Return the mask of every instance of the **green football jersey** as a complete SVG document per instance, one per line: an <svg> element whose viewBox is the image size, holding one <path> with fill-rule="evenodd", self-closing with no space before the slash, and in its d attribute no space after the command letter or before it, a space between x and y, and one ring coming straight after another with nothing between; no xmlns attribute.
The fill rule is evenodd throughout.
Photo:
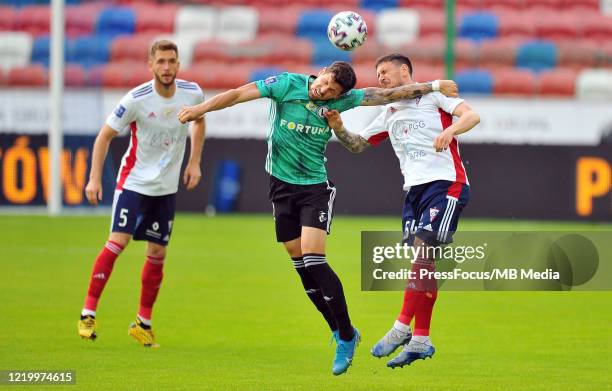
<svg viewBox="0 0 612 391"><path fill-rule="evenodd" d="M256 81L256 85L263 97L271 98L270 119L270 129L267 136L268 150L265 167L267 172L274 177L293 184L305 185L321 183L327 181L327 175L325 165L326 159L324 155L327 145L332 133L323 114L328 110L335 110L342 112L360 105L364 95L364 90L352 90L344 94L337 99L325 101L311 101L308 95L309 84L315 77L299 74L285 73L263 80Z"/></svg>

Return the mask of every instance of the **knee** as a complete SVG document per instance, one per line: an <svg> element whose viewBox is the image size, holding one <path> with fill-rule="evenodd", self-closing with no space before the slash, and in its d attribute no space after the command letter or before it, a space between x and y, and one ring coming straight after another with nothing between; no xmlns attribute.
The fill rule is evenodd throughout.
<svg viewBox="0 0 612 391"><path fill-rule="evenodd" d="M161 258L161 259L165 258L166 254L166 247L157 244L149 243L147 247L146 254L148 257Z"/></svg>

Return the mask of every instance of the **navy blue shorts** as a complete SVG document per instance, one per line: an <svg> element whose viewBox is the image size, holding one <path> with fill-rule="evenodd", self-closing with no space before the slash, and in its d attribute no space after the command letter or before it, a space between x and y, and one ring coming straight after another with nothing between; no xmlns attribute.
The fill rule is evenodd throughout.
<svg viewBox="0 0 612 391"><path fill-rule="evenodd" d="M452 235L456 231L459 217L469 198L469 185L448 181L441 180L414 186L407 192L403 211L402 226L405 242L412 246L416 236L430 246L452 243Z"/></svg>
<svg viewBox="0 0 612 391"><path fill-rule="evenodd" d="M111 232L121 232L131 234L134 240L144 240L162 245L167 246L170 238L175 211L176 199L176 194L172 194L161 196L149 196L125 189L115 191L112 211Z"/></svg>

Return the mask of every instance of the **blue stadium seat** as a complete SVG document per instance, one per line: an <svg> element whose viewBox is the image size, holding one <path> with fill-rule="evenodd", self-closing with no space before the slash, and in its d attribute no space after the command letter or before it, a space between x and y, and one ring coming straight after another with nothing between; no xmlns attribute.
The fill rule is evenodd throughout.
<svg viewBox="0 0 612 391"><path fill-rule="evenodd" d="M301 13L299 17L296 32L298 36L314 40L325 38L327 38L327 27L331 18L334 14L330 10L316 9L312 9Z"/></svg>
<svg viewBox="0 0 612 391"><path fill-rule="evenodd" d="M135 12L133 9L125 7L109 7L100 12L96 25L96 34L103 35L109 37L114 37L118 35L130 35L134 33L135 27Z"/></svg>
<svg viewBox="0 0 612 391"><path fill-rule="evenodd" d="M495 14L487 12L474 12L464 15L459 24L459 36L462 37L478 41L485 39L493 38L497 36L499 21Z"/></svg>
<svg viewBox="0 0 612 391"><path fill-rule="evenodd" d="M338 49L330 43L326 36L324 40L313 41L313 47L314 47L312 59L312 64L321 67L325 67L329 65L335 61L344 61L349 62L351 61L350 52L344 51Z"/></svg>
<svg viewBox="0 0 612 391"><path fill-rule="evenodd" d="M263 80L269 77L281 74L282 73L286 71L284 70L279 68L273 67L264 67L262 68L258 68L254 70L253 71L250 75L249 77L249 81L251 82L259 80Z"/></svg>
<svg viewBox="0 0 612 391"><path fill-rule="evenodd" d="M96 65L108 62L110 53L110 39L106 37L96 36L92 36L90 37L83 37L75 39L72 59L86 68Z"/></svg>
<svg viewBox="0 0 612 391"><path fill-rule="evenodd" d="M472 93L479 94L485 94L490 95L493 91L493 77L491 73L485 70L474 69L472 70L466 70L459 72L455 76L455 80L457 83L461 92L468 94Z"/></svg>
<svg viewBox="0 0 612 391"><path fill-rule="evenodd" d="M545 41L531 41L525 43L518 48L515 65L520 68L527 68L537 72L548 69L555 68L557 61L557 48L553 42Z"/></svg>
<svg viewBox="0 0 612 391"><path fill-rule="evenodd" d="M34 39L31 56L31 62L40 64L48 68L50 61L50 38L47 36ZM74 40L70 40L66 39L64 47L65 52L64 54L65 62L76 62L76 58L74 52Z"/></svg>
<svg viewBox="0 0 612 391"><path fill-rule="evenodd" d="M361 7L377 11L387 8L398 8L399 4L399 0L361 0Z"/></svg>

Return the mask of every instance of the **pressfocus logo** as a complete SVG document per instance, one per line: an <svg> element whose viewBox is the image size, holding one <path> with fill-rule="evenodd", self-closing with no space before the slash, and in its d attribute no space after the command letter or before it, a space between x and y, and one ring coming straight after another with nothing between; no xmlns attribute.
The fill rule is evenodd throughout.
<svg viewBox="0 0 612 391"><path fill-rule="evenodd" d="M612 231L592 231L579 233L567 232L470 232L456 233L452 244L444 245L429 245L413 246L403 241L401 232L362 232L361 251L362 290L404 290L408 284L420 284L424 280L436 284L438 289L471 291L484 290L547 291L592 290L612 290Z"/></svg>

